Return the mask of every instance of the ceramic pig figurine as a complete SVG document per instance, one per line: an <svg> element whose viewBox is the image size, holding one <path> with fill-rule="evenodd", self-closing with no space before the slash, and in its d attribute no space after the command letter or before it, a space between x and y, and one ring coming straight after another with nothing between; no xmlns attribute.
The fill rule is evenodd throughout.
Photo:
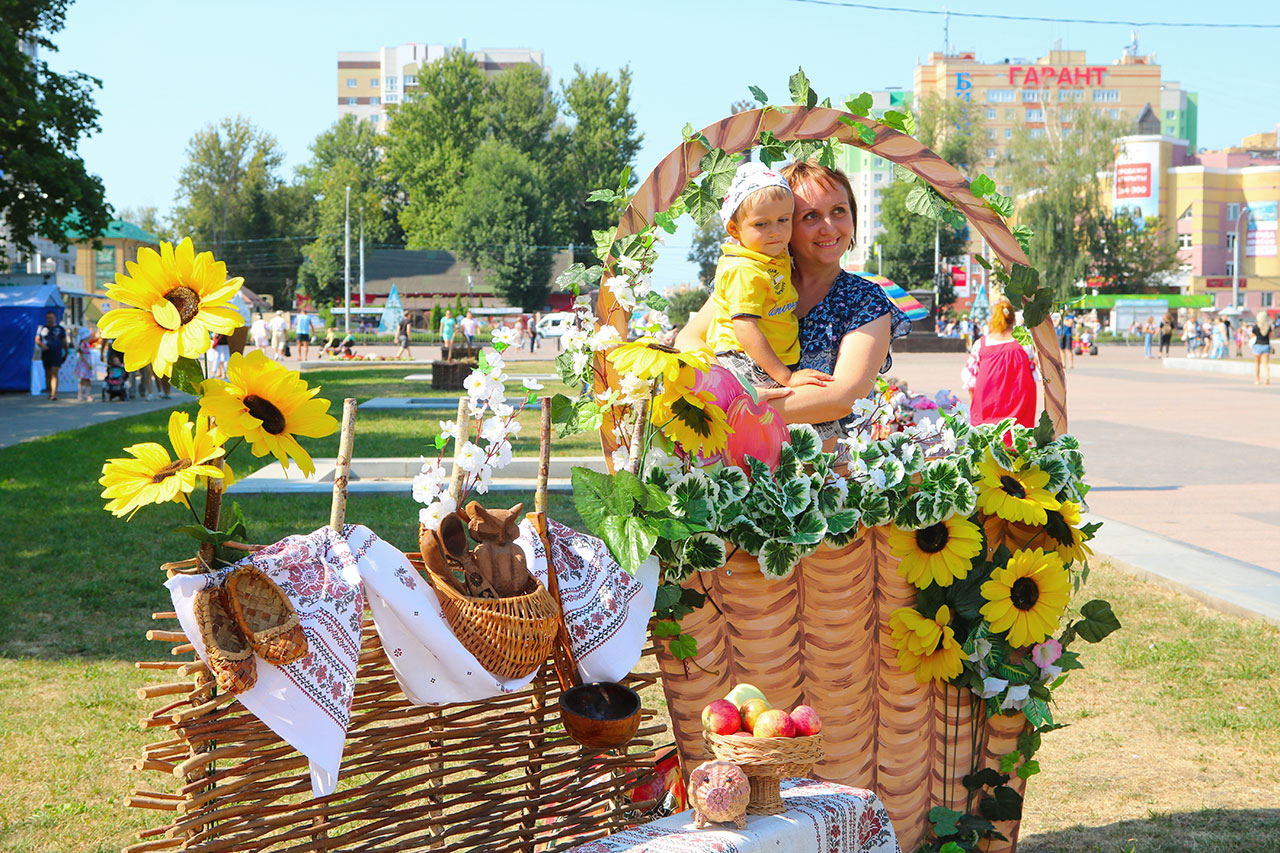
<svg viewBox="0 0 1280 853"><path fill-rule="evenodd" d="M471 553L476 568L501 598L517 596L525 593L532 580L526 566L524 552L516 543L519 533L518 526L524 504L519 504L507 510L487 510L477 502L467 504L466 513L469 519L468 529L472 539L478 543Z"/></svg>
<svg viewBox="0 0 1280 853"><path fill-rule="evenodd" d="M703 828L710 823L732 822L739 830L747 827L746 811L750 796L749 780L740 768L731 762L720 760L705 761L694 769L690 777L688 788L688 800L694 811L694 828Z"/></svg>

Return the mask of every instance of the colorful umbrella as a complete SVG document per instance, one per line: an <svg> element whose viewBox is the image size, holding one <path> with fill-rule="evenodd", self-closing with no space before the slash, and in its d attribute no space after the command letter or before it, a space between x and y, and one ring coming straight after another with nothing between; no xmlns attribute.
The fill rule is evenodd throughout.
<svg viewBox="0 0 1280 853"><path fill-rule="evenodd" d="M883 289L887 297L912 320L919 320L928 317L928 311L921 303L909 294L901 287L889 279L879 275L872 275L864 274L860 276L876 283Z"/></svg>

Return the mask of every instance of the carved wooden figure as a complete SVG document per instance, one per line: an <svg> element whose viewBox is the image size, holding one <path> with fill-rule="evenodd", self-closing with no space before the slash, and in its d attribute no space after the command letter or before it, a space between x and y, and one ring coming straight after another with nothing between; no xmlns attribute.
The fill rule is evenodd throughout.
<svg viewBox="0 0 1280 853"><path fill-rule="evenodd" d="M519 534L519 522L522 517L523 503L506 510L488 510L473 500L465 508L469 520L468 528L472 538L478 543L471 553L477 571L492 587L499 597L505 598L524 594L533 578L527 569L523 551L515 544Z"/></svg>

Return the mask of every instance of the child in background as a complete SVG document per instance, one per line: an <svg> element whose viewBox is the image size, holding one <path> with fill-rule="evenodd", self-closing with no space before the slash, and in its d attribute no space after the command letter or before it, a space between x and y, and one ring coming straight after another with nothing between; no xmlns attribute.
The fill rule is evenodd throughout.
<svg viewBox="0 0 1280 853"><path fill-rule="evenodd" d="M712 300L716 310L706 337L721 363L746 383L758 387L797 387L803 385L825 385L833 377L814 370L794 370L799 360L799 327L794 311L798 297L790 279L791 261L788 252L794 201L789 185L779 173L758 162L748 162L739 167L719 213L731 240L725 243L716 270Z"/></svg>

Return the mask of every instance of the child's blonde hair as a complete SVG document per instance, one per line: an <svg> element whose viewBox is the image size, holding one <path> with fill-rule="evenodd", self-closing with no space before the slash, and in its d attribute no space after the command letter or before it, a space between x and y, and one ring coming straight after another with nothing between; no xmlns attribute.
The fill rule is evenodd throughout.
<svg viewBox="0 0 1280 853"><path fill-rule="evenodd" d="M770 185L757 190L746 197L730 217L730 222L736 225L740 225L741 219L748 215L754 208L762 204L787 199L793 199L793 193L788 189L782 186Z"/></svg>

